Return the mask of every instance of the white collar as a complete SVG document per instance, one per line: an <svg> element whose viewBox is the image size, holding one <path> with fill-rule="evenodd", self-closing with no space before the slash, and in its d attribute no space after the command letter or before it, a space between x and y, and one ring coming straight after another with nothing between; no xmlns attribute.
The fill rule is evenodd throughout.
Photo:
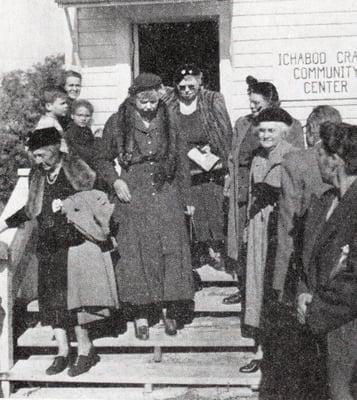
<svg viewBox="0 0 357 400"><path fill-rule="evenodd" d="M192 103L188 105L180 101L179 102L180 106L180 110L181 114L185 115L189 115L196 111L197 107L197 96L192 102Z"/></svg>
<svg viewBox="0 0 357 400"><path fill-rule="evenodd" d="M55 181L59 174L60 170L62 167L62 160L61 160L54 170L51 172L47 174L49 180L51 181Z"/></svg>

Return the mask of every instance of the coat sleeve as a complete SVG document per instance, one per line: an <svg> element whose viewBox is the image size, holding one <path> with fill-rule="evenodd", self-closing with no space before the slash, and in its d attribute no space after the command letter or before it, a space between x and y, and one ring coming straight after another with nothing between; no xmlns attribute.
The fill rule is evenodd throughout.
<svg viewBox="0 0 357 400"><path fill-rule="evenodd" d="M297 234L295 223L297 219L301 214L303 199L303 181L296 163L291 159L284 158L281 168L281 192L279 200L278 235L278 242L273 282L273 288L283 295L288 268L292 260L292 256L294 251L294 235Z"/></svg>
<svg viewBox="0 0 357 400"><path fill-rule="evenodd" d="M179 134L179 130L177 122L175 120L173 124L172 122L172 127L176 143L176 182L178 190L180 200L183 206L184 207L192 205L191 196L191 182L190 167L189 163L187 159L187 143L183 136Z"/></svg>
<svg viewBox="0 0 357 400"><path fill-rule="evenodd" d="M97 166L96 169L101 178L111 187L113 187L114 182L118 179L118 175L114 168L115 164L114 161L119 154L118 151L118 139L119 133L118 120L118 116L116 112L109 118L104 127L102 138L100 139L98 144L100 148L98 153L98 157L96 161Z"/></svg>
<svg viewBox="0 0 357 400"><path fill-rule="evenodd" d="M294 119L292 124L287 135L286 140L290 143L295 147L302 149L306 148L305 147L305 142L303 129L301 124L298 120Z"/></svg>
<svg viewBox="0 0 357 400"><path fill-rule="evenodd" d="M216 92L214 96L213 107L213 111L216 116L217 120L221 127L221 131L225 133L226 139L230 150L232 147L233 130L229 114L228 113L224 97L220 92Z"/></svg>
<svg viewBox="0 0 357 400"><path fill-rule="evenodd" d="M307 316L307 322L310 326L313 332L317 334L325 334L340 327L345 324L357 318L357 223L354 226L354 236L350 244L350 252L347 261L347 268L342 270L324 286L321 287L317 292L313 293L313 298L311 303L308 307Z"/></svg>
<svg viewBox="0 0 357 400"><path fill-rule="evenodd" d="M7 224L9 228L15 228L22 224L23 223L30 220L26 213L26 209L27 208L23 207L14 214L6 219L6 224Z"/></svg>

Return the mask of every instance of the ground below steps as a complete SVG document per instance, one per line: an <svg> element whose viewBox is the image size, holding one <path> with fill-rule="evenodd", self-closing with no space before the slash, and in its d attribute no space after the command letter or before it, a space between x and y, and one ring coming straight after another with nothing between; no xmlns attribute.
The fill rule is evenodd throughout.
<svg viewBox="0 0 357 400"><path fill-rule="evenodd" d="M242 388L193 388L181 387L168 387L156 389L151 393L143 393L143 390L139 388L100 388L94 387L90 388L76 387L69 388L69 387L50 388L38 387L24 388L19 390L10 397L13 398L28 398L51 399L92 399L115 400L219 400L258 400L258 394L248 389Z"/></svg>

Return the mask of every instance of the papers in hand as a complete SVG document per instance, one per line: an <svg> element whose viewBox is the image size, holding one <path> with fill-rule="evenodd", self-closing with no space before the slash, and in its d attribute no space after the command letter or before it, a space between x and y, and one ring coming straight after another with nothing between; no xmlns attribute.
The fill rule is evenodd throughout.
<svg viewBox="0 0 357 400"><path fill-rule="evenodd" d="M195 147L190 150L187 154L189 158L202 168L203 170L207 172L211 170L219 160L219 157L214 154L210 152L203 152L197 148Z"/></svg>

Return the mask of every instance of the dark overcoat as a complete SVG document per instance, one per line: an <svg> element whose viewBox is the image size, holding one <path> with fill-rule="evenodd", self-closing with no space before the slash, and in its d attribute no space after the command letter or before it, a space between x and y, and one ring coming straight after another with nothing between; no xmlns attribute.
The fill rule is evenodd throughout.
<svg viewBox="0 0 357 400"><path fill-rule="evenodd" d="M320 173L317 160L317 147L289 153L285 156L281 166L282 172L282 180L281 193L279 201L278 234L278 243L274 273L273 288L283 295L289 265L293 263L297 266L300 260L303 238L303 223L302 219L309 207L311 202L311 198L314 193L319 197L332 186L323 182Z"/></svg>
<svg viewBox="0 0 357 400"><path fill-rule="evenodd" d="M346 192L326 222L326 217L331 204L331 192L326 192L320 199L314 197L306 224L304 254L304 269L303 280L306 286L305 291L312 293L312 302L308 305L306 321L314 333L327 336L328 344L329 379L332 399L352 399L349 390L349 384L352 377L352 371L357 359L357 221L356 205L357 201L357 181L355 181ZM349 248L346 263L340 263L343 249L347 244ZM335 268L340 264L341 268Z"/></svg>
<svg viewBox="0 0 357 400"><path fill-rule="evenodd" d="M40 314L40 319L43 324L61 327L78 324L77 320L69 311L73 309L79 309L83 307L117 307L117 295L113 288L112 282L107 282L106 267L110 268L110 257L108 253L105 257L97 245L89 242L73 225L68 223L66 216L52 211L52 202L56 199L63 200L79 191L93 189L95 181L95 173L75 153L71 152L62 156L62 166L55 182L50 184L43 170L36 167L32 169L30 176L30 183L29 196L26 206L7 219L8 226L15 227L24 222L36 218L38 222L38 241L37 245L38 267L38 294ZM73 255L78 262L73 263ZM81 254L83 259L80 263Z"/></svg>
<svg viewBox="0 0 357 400"><path fill-rule="evenodd" d="M120 301L136 305L143 305L165 301L190 300L194 295L190 253L187 231L184 220L183 206L179 199L177 187L178 171L176 167L173 181L166 181L160 189L155 185L154 178L160 168L160 162L154 158L168 133L171 143L177 141L177 128L174 118L170 117L169 132L165 132L165 125L158 114L146 128L134 108L129 109L133 123L131 137L134 141L133 159L141 160L128 166L122 164L121 179L126 180L132 199L130 203L122 203L116 197L113 218L118 227L117 239L120 257L115 269ZM118 176L114 169L113 162L122 153L124 132L121 128L121 108L119 112L110 117L104 128L103 135L104 152L101 161L101 173L112 187Z"/></svg>

